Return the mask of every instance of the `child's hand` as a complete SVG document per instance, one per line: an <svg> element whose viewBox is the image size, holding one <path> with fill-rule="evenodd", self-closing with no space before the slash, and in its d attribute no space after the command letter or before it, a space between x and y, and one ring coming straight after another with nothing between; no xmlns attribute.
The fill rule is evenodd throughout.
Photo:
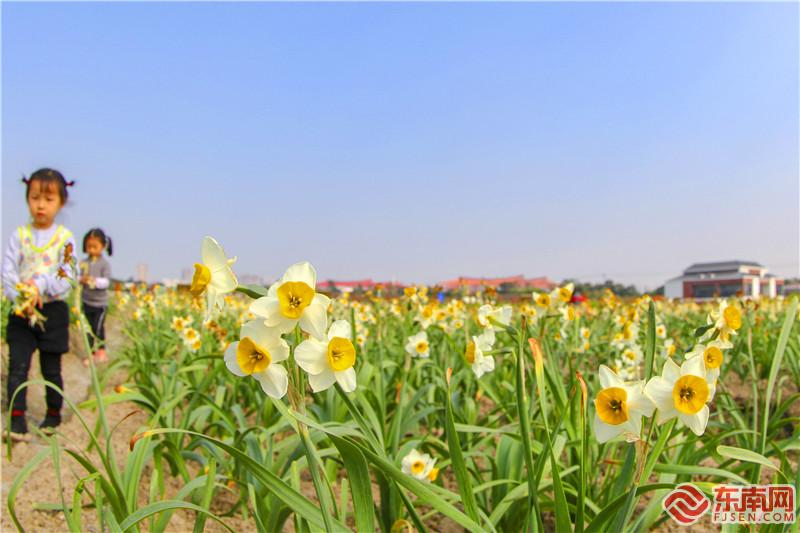
<svg viewBox="0 0 800 533"><path fill-rule="evenodd" d="M26 280L26 284L30 285L34 290L34 296L31 298L29 308L32 310L37 307L41 309L43 304L43 303L38 287L32 279Z"/></svg>

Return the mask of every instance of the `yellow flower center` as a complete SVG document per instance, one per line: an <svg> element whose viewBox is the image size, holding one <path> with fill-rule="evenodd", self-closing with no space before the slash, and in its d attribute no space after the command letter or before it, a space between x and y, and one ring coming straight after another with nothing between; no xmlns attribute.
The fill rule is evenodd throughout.
<svg viewBox="0 0 800 533"><path fill-rule="evenodd" d="M537 305L541 307L547 307L551 304L551 299L549 294L542 293L537 296L536 301Z"/></svg>
<svg viewBox="0 0 800 533"><path fill-rule="evenodd" d="M470 341L467 346L465 353L465 357L467 361L470 365L474 364L476 350L476 346L474 342Z"/></svg>
<svg viewBox="0 0 800 533"><path fill-rule="evenodd" d="M198 296L204 292L211 280L211 273L207 266L200 263L194 263L195 270L190 287L190 291L194 296Z"/></svg>
<svg viewBox="0 0 800 533"><path fill-rule="evenodd" d="M419 341L416 345L416 350L418 354L426 353L428 351L429 347L428 342L426 341Z"/></svg>
<svg viewBox="0 0 800 533"><path fill-rule="evenodd" d="M277 290L280 310L283 316L293 319L299 318L306 307L310 305L315 295L315 290L303 282L290 282L283 283Z"/></svg>
<svg viewBox="0 0 800 533"><path fill-rule="evenodd" d="M629 414L627 404L627 393L623 388L617 387L611 387L602 389L595 400L595 405L599 419L609 425L619 425L629 420Z"/></svg>
<svg viewBox="0 0 800 533"><path fill-rule="evenodd" d="M335 337L328 343L327 356L329 366L335 371L343 371L354 366L356 355L354 346L350 340L342 337Z"/></svg>
<svg viewBox="0 0 800 533"><path fill-rule="evenodd" d="M416 287L408 287L404 288L404 293L406 297L412 297L416 295L417 291Z"/></svg>
<svg viewBox="0 0 800 533"><path fill-rule="evenodd" d="M720 348L714 346L710 346L705 349L704 353L704 357L705 363L706 368L718 368L722 364L723 360L723 354Z"/></svg>
<svg viewBox="0 0 800 533"><path fill-rule="evenodd" d="M425 467L425 462L421 460L417 460L413 462L411 466L411 470L412 474L417 475L421 474L424 471Z"/></svg>
<svg viewBox="0 0 800 533"><path fill-rule="evenodd" d="M570 301L572 296L572 292L569 288L565 287L562 287L558 289L558 294L561 301L566 303Z"/></svg>
<svg viewBox="0 0 800 533"><path fill-rule="evenodd" d="M271 357L268 351L262 347L258 346L250 337L243 337L240 341L237 347L236 353L238 365L244 373L248 375L258 372L262 372L268 367L271 362Z"/></svg>
<svg viewBox="0 0 800 533"><path fill-rule="evenodd" d="M692 375L686 375L679 378L676 382L673 389L673 398L674 406L679 412L690 415L695 414L701 410L709 397L709 388L707 382L703 378Z"/></svg>
<svg viewBox="0 0 800 533"><path fill-rule="evenodd" d="M432 468L428 475L428 479L432 482L435 481L438 476L439 470L438 468Z"/></svg>
<svg viewBox="0 0 800 533"><path fill-rule="evenodd" d="M734 330L738 330L741 326L741 313L737 306L729 306L724 309L723 314L724 320L727 327Z"/></svg>

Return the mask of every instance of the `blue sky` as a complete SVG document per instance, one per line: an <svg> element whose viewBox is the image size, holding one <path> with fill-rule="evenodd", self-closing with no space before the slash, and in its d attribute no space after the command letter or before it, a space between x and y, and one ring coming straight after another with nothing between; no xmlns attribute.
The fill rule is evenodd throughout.
<svg viewBox="0 0 800 533"><path fill-rule="evenodd" d="M152 278L176 277L197 259L202 235L213 234L238 261L237 271L275 278L292 262L310 259L323 279L369 278L432 282L462 275L542 275L599 280L605 277L653 288L692 262L740 258L758 260L783 276L798 273L798 7L796 3L455 4L119 3L3 3L2 7L2 239L28 218L19 177L41 166L55 166L78 183L61 219L78 234L100 225L116 240L112 266L121 278L134 274L136 263L147 262Z"/></svg>

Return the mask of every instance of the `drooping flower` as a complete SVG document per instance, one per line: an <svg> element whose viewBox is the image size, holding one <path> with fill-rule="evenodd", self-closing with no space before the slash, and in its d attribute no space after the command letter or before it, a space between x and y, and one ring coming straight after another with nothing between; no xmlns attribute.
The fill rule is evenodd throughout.
<svg viewBox="0 0 800 533"><path fill-rule="evenodd" d="M652 400L657 410L657 416L656 423L661 424L675 417L688 427L698 436L704 433L709 417L709 409L707 403L711 398L711 390L705 372L703 358L694 357L685 361L680 367L672 359L667 359L662 370L662 375L651 378L644 388L645 395Z"/></svg>
<svg viewBox="0 0 800 533"><path fill-rule="evenodd" d="M431 356L429 352L430 348L428 338L425 331L421 331L415 335L408 337L405 347L406 352L410 354L413 357L427 358Z"/></svg>
<svg viewBox="0 0 800 533"><path fill-rule="evenodd" d="M402 471L407 474L412 476L417 479L422 481L426 480L431 481L435 480L438 469L434 468L435 460L427 453L420 453L417 449L412 449L402 460Z"/></svg>
<svg viewBox="0 0 800 533"><path fill-rule="evenodd" d="M601 365L599 371L599 378L601 389L594 401L596 411L595 414L594 429L597 440L602 443L624 434L628 438L638 437L641 431L642 416L652 416L654 405L643 393L643 381L626 382L617 374L605 365Z"/></svg>
<svg viewBox="0 0 800 533"><path fill-rule="evenodd" d="M337 320L331 326L325 338L319 339L312 337L302 342L294 351L295 360L300 367L309 374L309 382L314 392L324 391L338 382L344 391L351 392L356 389L356 373L354 367L356 359L356 351L351 339L352 332L350 324L345 320Z"/></svg>
<svg viewBox="0 0 800 533"><path fill-rule="evenodd" d="M309 262L300 262L289 267L280 280L269 287L267 295L256 300L250 305L250 311L259 317L263 318L266 326L277 329L281 334L289 332L298 324L302 330L317 338L324 338L327 321L327 310L331 300L327 296L315 292L317 273Z"/></svg>
<svg viewBox="0 0 800 533"><path fill-rule="evenodd" d="M493 371L495 367L495 362L493 356L484 354L484 352L491 350L495 341L495 334L493 329L489 328L481 334L477 336L473 336L471 341L467 345L465 353L465 358L478 379L485 373Z"/></svg>
<svg viewBox="0 0 800 533"><path fill-rule="evenodd" d="M190 291L195 296L199 296L205 293L207 299L206 318L208 319L216 309L221 308L224 302L224 295L235 290L238 285L238 281L231 267L237 258L228 259L220 245L211 237L207 236L202 240L201 251L201 263L195 263L195 271L191 282Z"/></svg>
<svg viewBox="0 0 800 533"><path fill-rule="evenodd" d="M240 331L240 340L232 343L225 351L224 359L227 367L232 373L240 377L249 375L258 380L264 392L274 398L282 398L286 393L288 385L288 377L286 369L278 363L285 360L289 357L289 346L280 336L277 330L266 327L262 320L254 320L244 324Z"/></svg>

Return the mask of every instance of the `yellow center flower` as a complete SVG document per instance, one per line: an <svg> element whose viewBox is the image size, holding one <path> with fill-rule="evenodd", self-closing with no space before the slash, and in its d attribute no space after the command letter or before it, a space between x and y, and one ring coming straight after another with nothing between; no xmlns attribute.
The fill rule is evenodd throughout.
<svg viewBox="0 0 800 533"><path fill-rule="evenodd" d="M310 305L315 295L315 290L303 282L293 282L289 281L282 284L277 290L277 294L279 301L280 310L284 317L295 319L299 318L306 307Z"/></svg>
<svg viewBox="0 0 800 533"><path fill-rule="evenodd" d="M727 327L734 330L738 330L741 326L741 313L737 306L729 306L724 309L723 314L724 320Z"/></svg>
<svg viewBox="0 0 800 533"><path fill-rule="evenodd" d="M335 371L344 371L354 366L356 355L354 346L350 340L342 337L335 337L328 343L327 356L329 366Z"/></svg>
<svg viewBox="0 0 800 533"><path fill-rule="evenodd" d="M476 346L474 342L470 341L467 346L465 353L465 357L467 361L470 365L474 364L476 350Z"/></svg>
<svg viewBox="0 0 800 533"><path fill-rule="evenodd" d="M428 475L428 478L431 482L435 481L438 476L439 470L439 468L432 468Z"/></svg>
<svg viewBox="0 0 800 533"><path fill-rule="evenodd" d="M542 293L536 296L536 304L540 306L541 307L546 307L550 306L551 302L550 294Z"/></svg>
<svg viewBox="0 0 800 533"><path fill-rule="evenodd" d="M211 280L211 273L207 266L200 263L194 263L195 270L190 287L190 291L194 296L198 296L204 292Z"/></svg>
<svg viewBox="0 0 800 533"><path fill-rule="evenodd" d="M706 368L712 368L712 369L720 367L723 361L723 354L720 348L714 346L710 346L705 349L703 354Z"/></svg>
<svg viewBox="0 0 800 533"><path fill-rule="evenodd" d="M689 415L693 415L700 411L703 407L710 394L708 385L704 378L692 375L686 375L679 378L675 383L673 390L673 397L674 407L680 412Z"/></svg>
<svg viewBox="0 0 800 533"><path fill-rule="evenodd" d="M428 342L426 341L419 341L416 345L416 349L417 353L421 354L427 352L429 348Z"/></svg>
<svg viewBox="0 0 800 533"><path fill-rule="evenodd" d="M623 388L617 387L611 387L602 389L595 400L595 405L599 419L609 425L618 425L628 421L629 417L627 402L627 393Z"/></svg>
<svg viewBox="0 0 800 533"><path fill-rule="evenodd" d="M425 467L425 462L421 460L417 460L413 462L411 466L411 470L412 474L417 475L421 474L424 471Z"/></svg>
<svg viewBox="0 0 800 533"><path fill-rule="evenodd" d="M237 347L236 354L238 364L242 371L248 375L258 372L262 372L268 367L271 362L271 357L268 351L262 347L258 346L250 337L243 337L240 341Z"/></svg>
<svg viewBox="0 0 800 533"><path fill-rule="evenodd" d="M570 301L572 296L572 290L571 290L567 287L562 287L558 289L558 295L560 300L565 303Z"/></svg>

